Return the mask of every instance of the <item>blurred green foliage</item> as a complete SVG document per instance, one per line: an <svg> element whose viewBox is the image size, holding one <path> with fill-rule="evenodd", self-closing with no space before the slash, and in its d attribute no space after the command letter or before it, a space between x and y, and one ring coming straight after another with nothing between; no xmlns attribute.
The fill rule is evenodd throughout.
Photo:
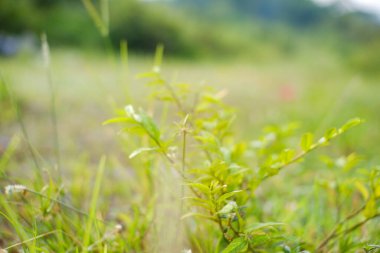
<svg viewBox="0 0 380 253"><path fill-rule="evenodd" d="M379 59L380 27L376 18L368 14L358 12L344 13L336 6L322 7L309 0L283 0L254 1L248 0L160 1L114 0L107 1L109 12L109 40L114 47L118 48L121 40L126 40L131 51L140 52L152 52L157 44L162 43L169 54L181 57L239 57L252 58L256 60L267 59L273 60L279 57L287 57L301 50L311 50L322 47L341 57L343 63L366 75L378 75ZM0 33L15 34L30 32L37 34L46 32L52 46L73 46L85 48L100 48L105 43L81 1L14 0L0 0ZM103 1L91 1L96 9L101 10Z"/></svg>
<svg viewBox="0 0 380 253"><path fill-rule="evenodd" d="M176 13L169 10L163 6L155 4L148 4L144 5L135 1L117 1L109 7L111 7L110 13L112 13L110 28L110 35L113 42L116 46L122 40L127 40L129 47L137 51L154 51L158 43L163 43L168 51L174 53L179 53L185 55L192 55L195 50L191 38L187 33L188 27L186 20Z"/></svg>
<svg viewBox="0 0 380 253"><path fill-rule="evenodd" d="M37 25L39 22L39 16L36 12L36 8L32 1L25 0L21 0L16 3L13 1L6 0L2 0L0 3L0 32L17 33L22 32L26 30L32 30L36 29Z"/></svg>

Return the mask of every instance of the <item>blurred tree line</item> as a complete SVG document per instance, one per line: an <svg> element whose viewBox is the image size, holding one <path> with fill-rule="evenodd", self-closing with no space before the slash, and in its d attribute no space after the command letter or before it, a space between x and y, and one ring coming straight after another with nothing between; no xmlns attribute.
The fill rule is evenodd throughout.
<svg viewBox="0 0 380 253"><path fill-rule="evenodd" d="M152 52L158 43L164 43L167 52L177 56L193 57L214 56L218 55L239 57L243 55L258 59L292 54L302 47L300 43L311 44L310 48L321 45L332 48L352 66L370 72L377 72L380 61L380 29L379 20L368 14L357 12L345 13L337 6L320 7L310 0L175 0L167 1L109 0L110 17L109 36L112 44L117 48L121 40L127 40L130 50L137 52ZM70 46L92 48L100 48L104 42L80 0L0 0L0 34L18 34L30 32L36 34L47 32L50 43L56 46ZM98 0L93 0L94 6L99 6Z"/></svg>

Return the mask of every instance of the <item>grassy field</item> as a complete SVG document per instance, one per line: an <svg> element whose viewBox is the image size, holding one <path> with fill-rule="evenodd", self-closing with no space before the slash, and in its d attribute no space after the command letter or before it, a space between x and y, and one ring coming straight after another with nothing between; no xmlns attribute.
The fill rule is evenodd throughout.
<svg viewBox="0 0 380 253"><path fill-rule="evenodd" d="M111 118L127 104L145 108L149 112L155 111L156 104L152 102L146 80L135 78L138 73L149 71L153 65L153 56L130 56L128 61L70 50L52 51L50 69L56 106L57 136L52 121L52 93L49 87L49 79L40 56L34 55L0 59L0 72L3 79L19 102L20 115L1 120L1 145L8 150L0 159L0 185L21 184L47 197L43 197L30 191L13 199L1 197L0 249L16 244L12 249L24 248L28 252L88 252L135 252L148 251L161 243L155 251L179 252L165 248L165 243L171 241L174 232L168 229L166 237L143 236L139 233L149 230L149 216L165 215L165 207L152 212L150 195L155 188L159 193L169 191L150 184L149 177L141 174L145 166L165 166L161 163L127 158L136 145L134 140L120 138L118 127L101 124ZM303 249L313 251L332 229L336 223L362 204L362 187L355 188L354 181L363 177L365 170L379 164L380 117L379 80L367 77L348 69L336 58L328 53L317 51L271 61L217 61L207 60L196 62L166 58L161 68L164 76L172 83L189 83L191 88L200 89L207 84L226 95L224 100L237 110L233 128L237 138L249 143L263 135L266 126L283 126L295 122L299 126L289 138L290 145L297 145L303 132L312 132L321 137L327 129L343 125L349 118L362 117L366 122L341 136L330 146L315 152L300 165L296 165L265 182L255 192L255 199L252 211L256 222L272 221L288 223L284 233L291 251L281 244L275 245L271 252L299 252ZM374 219L323 251L357 252L371 244L379 244L379 219ZM190 221L187 233L191 235L178 247L191 248L193 252L218 252L222 250L211 236L218 234L214 228L202 228L199 232ZM339 161L348 161L348 156L356 151L361 158L353 168L339 167ZM327 154L336 166L332 169L319 160ZM28 139L21 133L20 119L26 129ZM27 144L31 144L35 158L34 162ZM70 203L69 209L54 200ZM108 158L105 166L101 161L103 154ZM347 188L351 196L338 189ZM77 214L77 209L84 210L85 215ZM178 118L169 116L169 124ZM57 142L59 146L59 164L57 160ZM166 218L163 222L172 223L177 222ZM114 224L123 224L124 230L120 229ZM166 199L166 204L175 202ZM63 177L58 177L60 169Z"/></svg>
<svg viewBox="0 0 380 253"><path fill-rule="evenodd" d="M218 62L209 61L197 62L166 59L162 68L167 79L191 84L195 86L209 85L219 90L227 90L226 102L237 108L238 117L236 125L243 131L242 137L253 138L258 136L257 129L270 124L282 124L295 121L301 123L303 129L317 132L341 123L350 118L360 116L368 122L349 137L346 144L349 149L355 148L359 153L369 154L372 158L377 152L377 145L373 140L380 139L378 111L380 101L376 98L379 91L378 81L348 70L335 59L326 54L311 54L293 58L263 62L248 61ZM137 78L137 74L149 70L153 63L153 56L131 56L127 65L121 65L117 59L105 59L100 55L88 55L74 51L58 51L52 55L52 78L57 94L57 108L60 120L60 133L63 139L90 141L98 134L100 139L107 131L100 123L111 116L115 108L131 103L145 106L147 102L145 81ZM46 73L39 55L23 58L2 59L0 63L3 77L26 105L25 117L29 128L34 128L32 136L39 143L43 137L39 137L40 127L49 128L48 124L50 107L50 91ZM96 133L88 132L93 128ZM81 119L80 115L89 115Z"/></svg>

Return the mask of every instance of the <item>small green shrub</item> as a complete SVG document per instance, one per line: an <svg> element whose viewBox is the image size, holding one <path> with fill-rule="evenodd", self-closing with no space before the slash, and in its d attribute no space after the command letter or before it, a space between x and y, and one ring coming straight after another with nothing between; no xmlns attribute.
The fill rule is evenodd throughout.
<svg viewBox="0 0 380 253"><path fill-rule="evenodd" d="M346 215L336 220L336 224L327 235L317 234L318 241L309 241L305 238L293 238L288 233L288 225L279 220L265 220L265 211L260 204L258 192L263 184L293 164L298 163L309 153L320 147L329 145L332 140L363 121L357 118L351 120L339 128L332 128L316 140L311 132L304 134L295 148L288 148L287 140L292 136L293 125L280 128L274 128L256 141L238 140L232 126L234 119L233 109L221 101L225 92L215 92L208 88L193 92L189 84L170 84L162 77L160 69L160 54L157 55L156 64L151 72L141 74L140 78L146 78L153 91L151 95L155 100L154 106L149 113L129 105L119 112L121 116L110 120L105 123L119 123L123 126L122 135L129 146L140 146L128 155L134 162L136 174L140 174L141 185L145 185L148 177L151 184L147 193L150 213L159 213L160 205L160 195L165 194L162 183L155 186L156 178L165 178L164 183L170 184L168 191L172 193L171 207L165 210L167 215L171 214L170 219L154 215L146 217L142 220L155 226L157 234L151 233L156 242L166 239L159 227L160 219L165 219L166 233L170 234L170 228L179 236L176 243L171 237L167 237L172 252L178 252L182 247L189 247L195 252L316 252L338 251L342 249L342 242L348 239L351 233L357 230L369 221L380 216L378 208L380 193L380 172L378 168L368 171L362 181L358 177L342 178L339 186L346 189L341 192L347 198L357 199L352 193L359 191L363 196L361 204L355 207L340 205L339 208L347 207L341 213ZM356 163L355 155L344 159L341 169L353 167ZM157 242L151 250L161 252L168 249ZM140 237L140 246L128 249L137 251L144 246L144 237ZM349 250L363 248L362 244L350 245ZM334 164L331 159L324 157L324 161ZM164 106L158 106L157 101L161 101ZM351 187L354 179L356 188ZM135 145L130 144L134 138ZM328 184L336 184L331 180ZM311 210L310 219L314 215ZM134 193L139 195L139 189ZM157 121L163 123L158 126ZM173 173L178 177L171 177Z"/></svg>
<svg viewBox="0 0 380 253"><path fill-rule="evenodd" d="M120 139L129 159L119 158L101 159L95 178L91 177L88 167L92 168L88 160L79 158L73 169L73 173L69 180L54 180L57 170L47 170L35 161L36 173L32 180L12 177L9 167L20 140L14 139L0 158L1 185L6 186L0 195L0 239L0 250L34 252L222 252L356 252L362 250L366 252L378 252L376 218L380 217L380 167L362 168L358 166L360 157L352 153L338 158L323 156L320 165L315 161L300 164L305 156L318 148L327 146L336 138L363 121L355 117L339 128L333 128L317 139L309 132L298 138L295 132L296 125L272 126L265 129L263 135L254 140L240 139L238 131L234 128L235 110L223 102L227 91L216 91L209 87L197 87L192 84L167 82L161 73L162 47L157 50L155 63L151 71L138 75L146 80L152 91L147 97L151 97L149 109L144 111L129 104L117 112L118 116L105 122L105 124L116 123L121 124ZM308 172L303 188L297 188L296 181L291 178L302 174L288 174L295 169ZM294 192L294 199L289 203L285 197L285 192ZM38 154L29 142L31 154L40 161ZM310 176L316 175L320 168L319 176L313 180ZM119 166L123 161L128 166Z"/></svg>

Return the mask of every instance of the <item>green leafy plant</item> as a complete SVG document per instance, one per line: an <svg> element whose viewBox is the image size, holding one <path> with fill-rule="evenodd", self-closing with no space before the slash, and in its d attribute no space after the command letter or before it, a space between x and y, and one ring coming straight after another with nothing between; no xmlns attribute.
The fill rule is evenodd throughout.
<svg viewBox="0 0 380 253"><path fill-rule="evenodd" d="M270 221L259 218L258 211L257 193L262 184L293 164L300 163L307 154L321 147L329 145L333 140L351 128L364 122L358 118L351 119L341 127L328 130L324 135L316 139L312 133L307 133L302 136L297 147L288 147L286 142L287 136L291 136L294 125L274 129L256 141L237 140L232 124L235 118L234 110L221 101L226 92L214 92L210 87L192 92L189 84L166 82L161 73L162 47L159 46L154 66L151 72L140 74L139 78L146 78L153 91L151 95L155 102L149 113L141 109L137 110L131 105L127 105L118 117L109 120L104 124L119 123L123 126L122 135L127 140L134 138L136 145L142 146L130 152L129 158L138 160L140 165L153 164L150 169L156 177L162 176L155 167L159 164L165 167L167 173L177 173L177 180L181 182L180 199L180 216L174 216L172 222L179 218L181 222L175 226L188 238L186 243L197 252L254 252L282 250L286 252L299 252L307 250L323 252L331 250L337 240L343 238L380 214L377 207L379 195L379 175L377 169L373 169L369 178L371 193L360 182L356 183L364 198L364 205L337 222L335 228L318 244L314 242L303 243L302 239L292 248L288 245L291 241L286 232L287 225L278 220ZM365 219L348 226L349 222L363 214ZM152 199L156 199L159 186L151 192ZM153 219L150 223L158 222ZM166 124L171 121L178 122ZM178 190L173 186L173 191ZM159 241L160 236L156 235Z"/></svg>
<svg viewBox="0 0 380 253"><path fill-rule="evenodd" d="M240 137L239 128L234 128L235 110L223 101L228 92L180 82L167 82L161 70L163 49L160 45L157 52L152 70L137 76L146 80L151 92L145 96L150 99L146 110L128 104L118 111L116 116L103 124L117 124L121 127L119 138L127 156L102 158L97 169L93 167L88 159L79 157L71 170L66 168L63 175L70 175L69 180L54 175L59 172L51 168L34 148L24 132L24 139L29 145L30 153L39 159L35 167L38 171L32 179L19 177L10 168L19 167L19 163L11 164L19 149L20 138L16 136L0 158L0 173L4 189L0 195L0 238L0 251L22 250L28 252L222 252L356 252L375 252L379 250L377 239L380 195L380 168L367 163L361 164L362 157L350 152L342 154L338 157L327 146L340 135L364 121L358 118L352 119L338 128L332 128L317 138L310 131L298 137L297 131L298 125L294 123L281 126L268 126L253 140ZM319 162L314 155L306 160L307 155L324 146L329 153L321 155ZM293 193L290 199L285 195L289 192ZM93 178L89 171L97 171ZM124 47L126 61L126 43Z"/></svg>

